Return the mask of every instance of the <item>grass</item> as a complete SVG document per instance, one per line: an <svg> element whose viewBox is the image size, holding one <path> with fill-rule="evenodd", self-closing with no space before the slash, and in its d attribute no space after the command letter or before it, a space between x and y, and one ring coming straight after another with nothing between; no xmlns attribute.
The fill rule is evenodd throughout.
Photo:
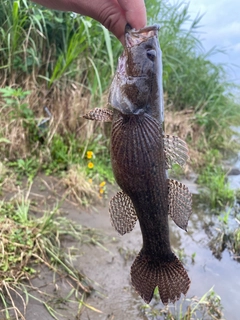
<svg viewBox="0 0 240 320"><path fill-rule="evenodd" d="M157 303L151 305L146 305L142 306L141 310L143 314L149 317L149 319L159 319L172 320L190 320L195 319L202 320L219 319L223 319L222 307L221 303L221 299L214 291L212 287L208 292L207 292L200 298L195 297L191 298L186 298L179 302L179 303L172 306L167 306L161 309L157 305ZM158 294L158 290L155 290L155 296L157 300L159 299Z"/></svg>
<svg viewBox="0 0 240 320"><path fill-rule="evenodd" d="M2 116L0 137L1 141L1 154L12 159L29 157L34 152L42 151L41 140L34 124L36 119L46 117L43 107L47 106L53 115L51 129L44 138L49 147L56 142L53 137L57 134L62 137L69 133L82 143L98 130L101 134L106 133L103 127L93 124L87 124L80 117L89 107L101 105L105 100L104 93L109 86L117 63L117 58L122 50L121 45L110 33L93 19L64 12L56 12L42 8L27 0L11 1L3 0L0 5L1 38L0 45L2 54L0 72L3 76L0 84L2 100L0 103ZM160 40L163 53L163 79L166 108L176 111L192 110L192 117L187 137L189 144L204 153L212 148L224 149L229 147L229 139L231 135L230 125L237 122L238 107L230 93L235 84L226 82L226 74L224 66L210 62L211 55L220 51L215 48L206 53L201 45L200 32L201 15L191 19L187 6L180 2L172 6L165 1L146 0L149 23L161 23ZM14 120L11 115L14 109L20 110ZM194 131L199 139L191 139Z"/></svg>
<svg viewBox="0 0 240 320"><path fill-rule="evenodd" d="M102 196L99 191L98 186L97 184L94 184L92 179L86 179L86 175L82 170L80 166L73 166L73 167L69 169L65 176L61 179L61 182L66 189L66 193L67 193L69 199L80 204L81 205L87 205L90 203L96 203L100 201L100 197Z"/></svg>
<svg viewBox="0 0 240 320"><path fill-rule="evenodd" d="M233 251L234 253L237 257L238 260L240 256L240 227L239 227L235 229L233 235Z"/></svg>
<svg viewBox="0 0 240 320"><path fill-rule="evenodd" d="M32 180L37 173L42 170L49 174L59 174L75 166L82 166L81 172L85 175L85 181L92 179L94 183L98 184L107 179L111 183L114 181L110 166L109 152L107 147L108 143L98 131L84 142L78 139L76 135L69 132L63 136L56 132L59 122L56 124L50 121L44 128L37 125L42 122L34 117L32 112L29 108L26 99L30 93L21 90L8 87L1 91L3 100L3 110L7 110L1 118L2 130L1 134L5 137L0 145L1 154L11 161L5 162L6 166L13 169L17 175L19 180L26 176L27 178ZM91 161L86 156L89 147L94 151L93 156ZM19 134L22 138L21 140L17 139ZM93 166L89 168L90 161ZM18 109L18 113L14 112ZM29 154L31 149L31 156Z"/></svg>
<svg viewBox="0 0 240 320"><path fill-rule="evenodd" d="M229 207L228 206L215 209L217 208L211 210L216 214L215 217L211 217L211 221L205 230L207 235L209 239L209 247L213 254L218 260L222 260L224 250L228 250L232 258L240 262L240 223L239 206L236 202L234 205Z"/></svg>
<svg viewBox="0 0 240 320"><path fill-rule="evenodd" d="M201 188L200 191L200 196L209 206L211 210L218 209L228 206L232 207L235 199L235 195L234 190L231 189L229 184L227 181L227 170L224 170L221 164L222 159L222 155L218 149L212 149L205 154L203 160L206 163L199 170L199 175L197 181Z"/></svg>
<svg viewBox="0 0 240 320"><path fill-rule="evenodd" d="M0 124L0 160L10 159L8 166L12 166L20 178L26 176L32 179L38 172L43 170L48 174L56 174L81 166L87 180L92 179L97 185L104 181L114 182L110 166L109 151L109 126L87 122L80 117L91 107L106 104L107 95L103 94L109 86L115 70L117 58L122 50L121 45L110 33L93 19L64 12L56 12L42 8L30 1L22 0L10 2L5 0L0 3L1 39L1 61L0 106L1 115ZM167 134L173 133L183 138L190 147L191 165L196 171L201 165L208 167L207 161L203 161L203 155L208 154L213 149L223 150L233 148L233 144L228 143L232 133L229 125L236 123L239 108L230 93L234 85L225 81L226 73L223 66L214 64L210 61L210 57L217 49L206 53L202 47L199 33L200 15L191 20L187 6L180 3L173 6L164 1L146 0L149 23L160 23L161 28L159 37L163 54L163 82L164 86L167 124ZM213 197L210 201L212 205L220 202L222 195L216 196L214 190L224 181L220 180L209 182L209 187L213 189ZM47 119L46 106L52 115L44 127L38 125L43 119ZM87 151L92 151L94 156L87 163L85 155ZM182 171L175 167L173 174L180 176ZM202 173L205 177L210 173ZM232 196L228 194L227 199Z"/></svg>
<svg viewBox="0 0 240 320"><path fill-rule="evenodd" d="M58 133L61 120L60 118L55 124L52 117L49 122L45 122L44 127L38 123L42 123L42 118L35 118L33 113L28 104L29 92L9 87L5 87L4 89L0 89L0 93L2 93L2 109L3 115L0 120L1 125L0 134L3 138L0 144L0 149L2 157L11 161L5 162L7 166L14 169L20 180L24 175L32 179L39 171L43 170L48 174L58 174L67 170L74 165L81 165L87 179L98 180L97 183L107 179L111 184L114 180L110 167L110 160L108 147L109 142L99 130L95 129L95 132L88 138L84 140L79 139L77 135L64 129L65 134ZM93 166L89 169L88 164L91 160L86 158L86 152L93 149Z"/></svg>
<svg viewBox="0 0 240 320"><path fill-rule="evenodd" d="M198 178L198 182L203 188L201 191L201 197L207 201L212 209L219 207L227 206L232 206L235 198L234 194L234 190L231 189L228 182L226 180L226 173L221 166L217 165L212 165L214 166L209 165L208 167L204 168Z"/></svg>
<svg viewBox="0 0 240 320"><path fill-rule="evenodd" d="M65 277L67 282L72 291L67 300L74 294L76 305L80 304L95 309L85 303L85 296L91 292L92 288L87 279L73 266L72 261L73 257L65 252L62 248L62 241L63 237L68 236L76 240L80 243L86 243L99 244L102 248L101 240L102 236L97 231L85 228L68 219L60 214L60 203L55 205L52 210L42 210L40 216L36 218L35 208L29 197L31 185L24 197L21 192L8 201L0 200L0 211L1 249L0 258L1 262L0 267L0 298L3 308L0 313L7 319L25 319L26 306L30 297L37 299L45 306L54 319L58 319L59 311L48 303L50 297L39 290L38 288L36 293L41 293L41 299L34 295L34 288L31 284L31 280L37 273L40 265L44 265L50 270L61 277ZM16 304L16 296L22 305Z"/></svg>

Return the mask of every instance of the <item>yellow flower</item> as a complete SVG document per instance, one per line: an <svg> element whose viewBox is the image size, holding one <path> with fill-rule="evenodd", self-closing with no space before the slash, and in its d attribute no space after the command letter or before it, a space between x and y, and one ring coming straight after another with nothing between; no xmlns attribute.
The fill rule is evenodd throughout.
<svg viewBox="0 0 240 320"><path fill-rule="evenodd" d="M103 188L106 184L106 182L104 181L100 183L99 186L101 188Z"/></svg>
<svg viewBox="0 0 240 320"><path fill-rule="evenodd" d="M91 162L88 163L88 168L91 169L94 167L94 164Z"/></svg>
<svg viewBox="0 0 240 320"><path fill-rule="evenodd" d="M93 152L91 151L87 151L87 153L86 154L88 155L86 155L87 159L91 159L93 156Z"/></svg>
<svg viewBox="0 0 240 320"><path fill-rule="evenodd" d="M101 188L99 191L100 194L103 194L104 193L104 189Z"/></svg>
<svg viewBox="0 0 240 320"><path fill-rule="evenodd" d="M92 183L92 179L90 179L88 180L91 185Z"/></svg>

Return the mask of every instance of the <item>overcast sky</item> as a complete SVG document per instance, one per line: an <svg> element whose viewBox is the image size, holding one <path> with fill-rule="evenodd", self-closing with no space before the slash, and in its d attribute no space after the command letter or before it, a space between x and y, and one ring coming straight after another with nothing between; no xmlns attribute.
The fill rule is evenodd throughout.
<svg viewBox="0 0 240 320"><path fill-rule="evenodd" d="M240 82L240 0L192 0L183 2L189 3L189 12L192 18L196 17L197 13L204 14L200 24L201 38L203 40L203 44L207 51L216 46L225 49L227 53L226 55L222 54L214 55L211 60L217 62L227 63L232 65L232 70L228 70L230 79L239 84ZM173 0L169 0L170 3L175 3L180 1ZM234 64L239 66L239 67L233 66Z"/></svg>

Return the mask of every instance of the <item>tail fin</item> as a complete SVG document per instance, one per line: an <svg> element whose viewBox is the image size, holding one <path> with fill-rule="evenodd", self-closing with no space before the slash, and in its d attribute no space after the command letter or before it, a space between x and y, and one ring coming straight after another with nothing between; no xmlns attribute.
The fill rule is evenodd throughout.
<svg viewBox="0 0 240 320"><path fill-rule="evenodd" d="M136 258L131 268L131 272L132 284L136 291L139 293L146 303L150 303L151 299L152 299L155 287L158 286L160 297L164 305L170 302L174 302L180 299L181 293L186 294L189 288L191 282L186 271L181 263L178 258L174 254L172 261L152 261L147 257L140 252Z"/></svg>

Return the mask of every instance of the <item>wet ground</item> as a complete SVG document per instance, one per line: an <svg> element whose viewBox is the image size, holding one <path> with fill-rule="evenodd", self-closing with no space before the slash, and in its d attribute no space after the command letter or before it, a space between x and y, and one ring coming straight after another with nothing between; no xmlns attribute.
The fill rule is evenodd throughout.
<svg viewBox="0 0 240 320"><path fill-rule="evenodd" d="M141 248L141 234L138 223L131 233L123 236L118 235L111 225L108 212L108 199L106 203L91 209L80 209L65 202L62 207L63 212L72 220L85 226L99 229L104 238L103 247L95 246L87 244L82 246L75 242L64 241L65 247L77 247L74 263L75 267L89 278L95 280L92 284L95 290L86 301L89 305L95 308L100 312L94 311L85 306L81 307L81 313L77 316L77 304L69 303L59 305L59 319L105 320L109 319L120 320L150 319L139 310L145 304L132 289L130 283L130 268L135 255ZM218 256L214 256L211 241L217 228L215 219L197 206L191 216L187 233L180 229L170 221L171 233L171 243L177 255L181 254L184 261L192 282L186 298L200 297L213 287L215 292L221 297L224 310L225 319L239 320L240 282L240 265L226 249ZM32 283L43 290L60 297L66 296L70 290L66 280L61 279L55 284L51 273L44 268L37 278ZM27 310L26 320L53 319L41 303L30 299ZM196 186L193 181L184 181L195 196L197 191ZM111 190L108 194L110 198L116 191ZM162 308L160 301L157 307ZM58 304L54 304L56 308Z"/></svg>
<svg viewBox="0 0 240 320"><path fill-rule="evenodd" d="M92 285L94 289L86 301L88 305L97 310L93 310L87 306L81 305L81 312L78 312L78 305L73 302L62 301L68 294L71 288L66 279L54 278L52 273L45 268L41 268L39 274L32 282L33 286L56 297L52 304L59 312L58 319L61 320L65 319L70 320L78 319L85 320L144 320L153 319L143 314L140 310L144 303L140 297L133 290L130 283L130 268L134 258L141 248L141 234L138 222L132 233L122 236L118 235L111 225L108 212L108 201L118 188L109 186L108 191L108 198L102 204L90 209L79 208L66 201L62 206L62 212L70 219L82 225L99 230L104 240L102 246L85 244L81 245L68 239L63 242L66 249L76 247L74 265L78 270L86 275L89 279L93 279ZM181 255L192 282L186 298L200 297L213 287L215 292L220 296L224 311L224 319L235 320L240 319L239 312L240 290L240 264L228 250L217 247L218 219L210 214L198 204L197 188L193 179L183 181L194 195L193 213L190 219L187 233L177 227L174 223L170 220L171 243L177 255ZM26 314L26 320L49 320L54 319L41 303L30 298ZM56 194L52 194L47 190L39 189L39 180L48 179L47 183L52 183L48 178L40 177L31 190L40 206L43 200L48 198L48 203L56 203ZM229 178L232 188L240 188L240 175L233 174ZM240 157L232 164L233 168L240 168ZM164 306L156 300L152 302L160 309ZM41 293L36 296L41 298Z"/></svg>
<svg viewBox="0 0 240 320"><path fill-rule="evenodd" d="M215 257L212 252L211 241L211 235L207 233L209 228L215 230L214 220L209 217L205 216L205 213L198 210L193 212L188 229L188 233L181 230L171 222L171 243L178 255L179 250L183 250L184 259L192 282L187 297L191 297L196 296L200 297L213 287L215 292L221 297L225 318L235 320L239 319L240 281L239 273L240 271L240 264L236 262L227 250L223 251L220 257ZM118 243L112 243L107 246L112 254L100 252L97 248L92 248L87 254L86 260L87 268L91 264L90 276L103 286L107 298L91 297L88 301L104 312L103 314L98 316L91 313L87 310L82 319L146 319L148 318L139 313L139 307L143 305L143 301L137 297L130 286L130 267L132 262L131 257L126 263L115 249L122 248L131 253L133 251L138 252L141 247L141 235L138 224L131 234L126 235L122 237L116 235L110 224L106 210L102 209L99 213L92 213L92 219L87 218L84 222L94 227L99 227L109 234L117 239ZM195 189L195 185L189 185L190 189ZM191 256L195 255L193 263ZM164 307L159 302L159 308Z"/></svg>

